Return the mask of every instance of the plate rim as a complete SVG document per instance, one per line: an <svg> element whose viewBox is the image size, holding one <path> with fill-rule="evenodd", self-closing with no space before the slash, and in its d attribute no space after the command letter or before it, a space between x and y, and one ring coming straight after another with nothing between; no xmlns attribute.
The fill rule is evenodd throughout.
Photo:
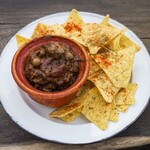
<svg viewBox="0 0 150 150"><path fill-rule="evenodd" d="M18 125L24 130L32 134L33 135L34 135L45 140L51 141L57 143L68 144L72 144L74 145L79 144L83 145L81 144L87 144L94 143L108 139L112 137L125 130L126 129L136 121L142 114L145 110L149 103L150 99L150 94L149 97L144 107L141 111L137 117L135 117L133 121L126 125L123 129L118 131L111 135L107 137L102 139L89 142L75 143L68 142L68 143L60 141L50 139L42 137L43 136L37 135L38 134L31 132L33 131L30 131L22 126L23 125L19 123L15 117L11 115L11 114L8 110L4 103L2 102L1 97L2 97L0 94L0 99L1 103L9 117ZM66 11L68 12L60 12L47 15L37 19L31 22L23 27L11 38L3 49L3 50L0 56L0 67L1 65L2 59L1 59L5 53L7 48L12 41L15 37L16 34L21 32L33 24L38 23L38 22L43 20L49 17L61 15L66 15L70 13L70 12ZM118 21L111 18L110 19L110 20L117 23L118 24L127 28L130 33L131 31L132 35L133 35L139 40L146 51L144 51L148 61L149 61L150 64L150 54L149 54L147 49L143 42L142 41L135 33L123 24L119 22ZM85 14L88 15L92 15L96 16L100 18L100 17L104 17L103 15L95 13L79 11L79 14L81 14L81 16Z"/></svg>

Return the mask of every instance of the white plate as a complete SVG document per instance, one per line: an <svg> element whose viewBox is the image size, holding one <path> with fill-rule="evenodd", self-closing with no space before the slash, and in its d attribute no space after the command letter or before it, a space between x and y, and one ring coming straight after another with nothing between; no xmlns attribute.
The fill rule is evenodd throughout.
<svg viewBox="0 0 150 150"><path fill-rule="evenodd" d="M147 51L144 45L141 41L133 32L128 29L126 35L141 46L141 51L136 54L133 70L132 82L138 83L138 87L137 91L135 95L136 99L136 103L130 107L126 113L120 113L119 117L119 121L117 123L109 122L108 127L104 132L100 130L93 124L86 120L83 116L79 117L69 124L63 122L56 119L48 120L48 115L53 109L41 105L36 103L29 98L29 96L20 89L18 87L13 79L11 72L11 63L13 56L17 49L16 39L13 36L4 49L1 56L0 63L0 94L1 102L4 107L6 111L15 122L20 126L29 132L37 136L47 140L61 142L61 143L76 144L90 143L106 139L118 133L127 127L136 120L143 111L148 103L150 94L150 59ZM50 15L37 20L29 24L17 33L29 38L32 34L35 27L39 22L51 24L58 23L64 23L69 13L58 13L56 14ZM103 16L95 14L84 12L80 12L85 22L94 22L98 23L102 20ZM110 22L115 26L119 28L124 28L125 26L121 24L114 20L110 19Z"/></svg>

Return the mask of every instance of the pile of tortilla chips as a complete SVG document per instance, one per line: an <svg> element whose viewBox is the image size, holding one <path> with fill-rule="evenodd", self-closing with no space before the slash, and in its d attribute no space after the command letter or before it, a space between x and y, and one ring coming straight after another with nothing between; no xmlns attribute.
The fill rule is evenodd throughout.
<svg viewBox="0 0 150 150"><path fill-rule="evenodd" d="M90 60L90 68L89 75L87 81L83 87L79 90L75 98L68 104L62 107L57 109L49 114L50 119L51 117L58 118L66 122L71 122L78 116L82 114L90 121L98 127L103 130L107 128L109 120L114 122L119 120L119 112L125 112L130 105L134 104L135 100L134 95L137 88L137 83L129 83L133 66L134 61L135 53L140 50L140 46L139 46L127 37L124 33L125 29L120 30L115 27L109 23L109 14L99 23L85 23L82 18L77 11L78 10L73 9L64 24L58 24L50 25L41 23L37 24L37 25L30 40L17 34L16 37L17 43L19 47L23 45L32 39L48 35L54 35L65 36L74 40L85 46L89 54Z"/></svg>

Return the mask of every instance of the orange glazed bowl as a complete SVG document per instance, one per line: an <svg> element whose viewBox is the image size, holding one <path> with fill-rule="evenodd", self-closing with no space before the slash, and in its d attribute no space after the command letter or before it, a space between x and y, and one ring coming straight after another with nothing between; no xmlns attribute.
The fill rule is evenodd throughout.
<svg viewBox="0 0 150 150"><path fill-rule="evenodd" d="M90 65L89 61L89 57L87 52L83 46L72 40L64 37L56 36L45 36L40 38L34 39L22 47L18 49L13 58L12 63L11 69L13 77L16 82L20 88L24 91L35 101L41 104L48 106L55 107L59 107L64 105L70 102L75 96L78 90L85 82L87 78L89 70ZM25 65L29 57L35 50L37 48L41 46L49 44L49 43L54 42L70 45L69 46L74 54L80 58L79 64L79 69L78 74L74 82L66 88L62 90L56 91L44 91L37 88L32 85L27 78L25 74Z"/></svg>

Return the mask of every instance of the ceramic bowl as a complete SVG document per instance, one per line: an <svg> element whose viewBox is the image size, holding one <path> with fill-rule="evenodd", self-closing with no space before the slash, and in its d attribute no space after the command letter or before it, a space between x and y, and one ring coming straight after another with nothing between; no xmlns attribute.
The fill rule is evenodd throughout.
<svg viewBox="0 0 150 150"><path fill-rule="evenodd" d="M39 103L47 106L58 107L62 106L68 103L73 99L77 92L80 87L84 84L86 80L88 75L90 63L89 65L89 59L88 54L84 47L78 43L70 39L64 37L56 36L45 36L40 38L39 38L31 40L31 41L22 47L18 49L13 58L12 63L11 69L13 77L16 82L20 88L24 91L35 101ZM31 51L37 47L38 46L48 43L52 41L56 41L66 43L70 45L72 50L80 57L83 61L80 62L80 69L77 78L73 84L64 90L57 92L45 92L37 89L32 86L27 80L24 74L24 67L27 57Z"/></svg>

